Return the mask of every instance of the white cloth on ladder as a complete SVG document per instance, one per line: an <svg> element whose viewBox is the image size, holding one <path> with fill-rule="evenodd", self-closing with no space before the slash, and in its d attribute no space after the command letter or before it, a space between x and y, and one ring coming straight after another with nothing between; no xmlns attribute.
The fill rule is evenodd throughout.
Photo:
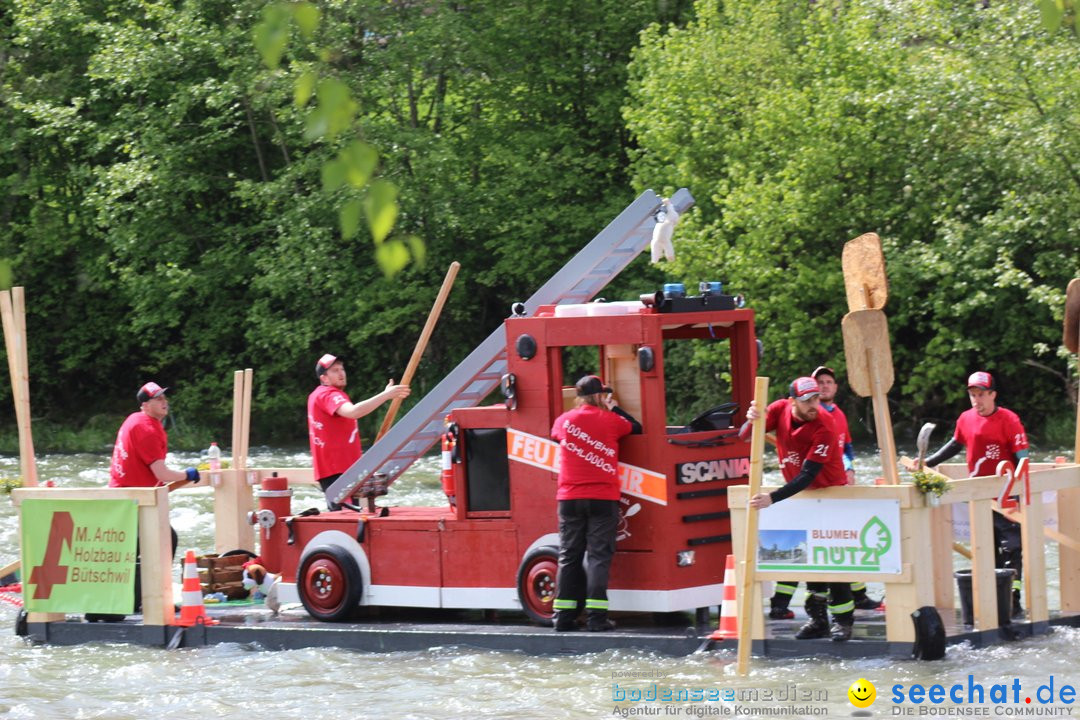
<svg viewBox="0 0 1080 720"><path fill-rule="evenodd" d="M675 259L675 253L672 240L674 229L680 216L671 204L669 200L665 198L662 202L661 210L657 213L657 222L653 229L651 244L651 261L654 265L659 262L661 258L671 261Z"/></svg>

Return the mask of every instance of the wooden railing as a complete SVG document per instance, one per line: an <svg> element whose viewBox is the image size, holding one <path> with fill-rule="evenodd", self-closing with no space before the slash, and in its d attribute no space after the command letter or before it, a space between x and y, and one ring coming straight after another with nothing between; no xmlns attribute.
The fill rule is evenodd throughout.
<svg viewBox="0 0 1080 720"><path fill-rule="evenodd" d="M915 641L911 612L929 604L941 609L954 608L952 503L969 502L971 533L972 598L975 627L980 631L998 628L992 515L1004 481L1000 476L961 478L966 466L957 465L938 468L950 478L948 491L933 504L911 484L868 486L845 486L801 492L798 498L879 500L896 499L900 506L901 572L891 575L839 572L757 571L755 581L882 582L886 585L886 637L889 642ZM1060 611L1080 611L1080 533L1074 519L1080 516L1080 465L1074 464L1032 465L1030 474L1031 504L1020 503L1019 517L1022 527L1025 601L1033 623L1050 619L1047 599L1043 492L1057 492L1058 517L1064 519L1057 531L1049 531L1050 541L1059 543ZM735 558L745 558L744 529L746 525L747 485L728 488ZM751 618L753 639L765 638L763 606L760 582L755 582L752 599L739 599L739 619Z"/></svg>

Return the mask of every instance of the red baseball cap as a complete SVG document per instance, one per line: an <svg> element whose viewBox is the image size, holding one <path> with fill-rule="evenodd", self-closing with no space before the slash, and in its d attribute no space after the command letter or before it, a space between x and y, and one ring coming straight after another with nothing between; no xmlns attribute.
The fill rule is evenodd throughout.
<svg viewBox="0 0 1080 720"><path fill-rule="evenodd" d="M820 394L820 389L816 380L811 377L801 377L793 381L789 389L790 396L802 402Z"/></svg>
<svg viewBox="0 0 1080 720"><path fill-rule="evenodd" d="M142 386L137 393L137 398L138 402L143 403L165 394L168 388L163 388L151 380Z"/></svg>
<svg viewBox="0 0 1080 720"><path fill-rule="evenodd" d="M967 384L967 388L975 387L993 391L996 388L994 378L990 373L983 371L978 371L971 374L968 379Z"/></svg>
<svg viewBox="0 0 1080 720"><path fill-rule="evenodd" d="M322 356L318 361L316 365L316 373L317 377L321 377L334 363L338 361L337 357L328 353Z"/></svg>

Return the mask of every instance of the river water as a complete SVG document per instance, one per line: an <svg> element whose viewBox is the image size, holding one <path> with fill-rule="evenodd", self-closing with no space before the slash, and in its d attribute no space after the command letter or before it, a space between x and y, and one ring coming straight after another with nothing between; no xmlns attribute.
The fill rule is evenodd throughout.
<svg viewBox="0 0 1080 720"><path fill-rule="evenodd" d="M304 717L309 713L331 718L466 718L743 717L902 716L927 717L976 712L988 717L1069 716L1075 706L1060 696L1063 686L1080 686L1080 630L1060 628L1047 635L986 649L952 646L943 661L929 662L889 659L753 659L748 678L736 675L734 653L723 651L673 658L642 652L612 651L581 656L535 657L522 654L442 647L420 652L373 654L324 648L270 652L251 646L229 645L175 650L100 643L71 647L32 646L13 634L16 608L0 602L0 718L172 718L190 720L243 715L264 720ZM180 535L180 550L213 551L211 495L205 489L173 493L172 523ZM107 483L107 455L82 454L39 457L39 477L66 486L93 486ZM436 459L425 459L393 485L393 503L401 505L442 504ZM916 685L962 685L956 696L962 703L892 703L893 687ZM17 517L8 497L0 495L0 566L17 559ZM250 464L257 467L307 466L308 454L255 448ZM877 700L868 710L858 711L848 702L847 688L862 677L877 687ZM616 701L617 697L668 690L675 699L669 702ZM18 476L18 458L0 456L0 476ZM197 463L196 456L177 453L168 458L171 468ZM992 704L992 687L1008 686L1007 703ZM856 464L861 481L873 477L873 467ZM303 487L297 494L310 493L312 506L322 501L319 493ZM1040 704L1053 678L1053 703ZM983 703L975 692L969 699L969 685L984 687Z"/></svg>

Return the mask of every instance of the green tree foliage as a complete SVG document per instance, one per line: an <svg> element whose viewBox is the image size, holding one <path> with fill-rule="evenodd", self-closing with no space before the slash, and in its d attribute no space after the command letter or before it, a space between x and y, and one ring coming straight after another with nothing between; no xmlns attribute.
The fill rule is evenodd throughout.
<svg viewBox="0 0 1080 720"><path fill-rule="evenodd" d="M619 111L626 98L627 62L642 27L677 20L687 9L681 2L383 2L319 3L317 22L303 18L308 33L260 40L282 59L268 68L252 43L267 3L257 0L14 0L0 11L0 184L0 257L11 258L13 281L26 287L33 404L36 418L76 423L98 413L130 411L137 386L150 377L174 388L174 416L225 433L233 369L255 367L255 440L304 440L304 397L312 385L314 360L327 350L346 358L353 396L365 397L402 372L449 261L462 261L463 271L415 382L417 398L506 316L510 303L529 294L633 197L625 172L627 136ZM409 236L424 237L428 261L387 278L374 261L371 241L399 235L415 255ZM310 109L342 99L342 88L356 105L355 118L334 135L313 132ZM360 200L363 169L386 184L365 186L383 202ZM391 184L396 191L395 235L386 236ZM351 206L347 236L342 239L338 208ZM0 398L0 413L10 415L10 401ZM375 164L365 145L380 150Z"/></svg>
<svg viewBox="0 0 1080 720"><path fill-rule="evenodd" d="M749 297L766 350L762 372L784 382L822 362L844 366L840 321L847 310L840 261L843 242L863 232L876 231L883 237L890 281L889 315L896 376L893 415L897 423L935 416L951 419L963 405L963 379L973 368L986 368L1001 378L1001 402L1015 409L1034 427L1068 407L1060 326L1065 284L1080 271L1076 232L1080 217L1080 136L1076 132L1080 100L1080 75L1074 38L1045 33L1034 5L927 0L897 4L870 1L797 3L774 0L699 1L694 21L683 29L655 25L644 34L631 66L631 99L623 113L639 147L632 162L637 183L692 187L700 206L680 227L675 275L720 277Z"/></svg>

